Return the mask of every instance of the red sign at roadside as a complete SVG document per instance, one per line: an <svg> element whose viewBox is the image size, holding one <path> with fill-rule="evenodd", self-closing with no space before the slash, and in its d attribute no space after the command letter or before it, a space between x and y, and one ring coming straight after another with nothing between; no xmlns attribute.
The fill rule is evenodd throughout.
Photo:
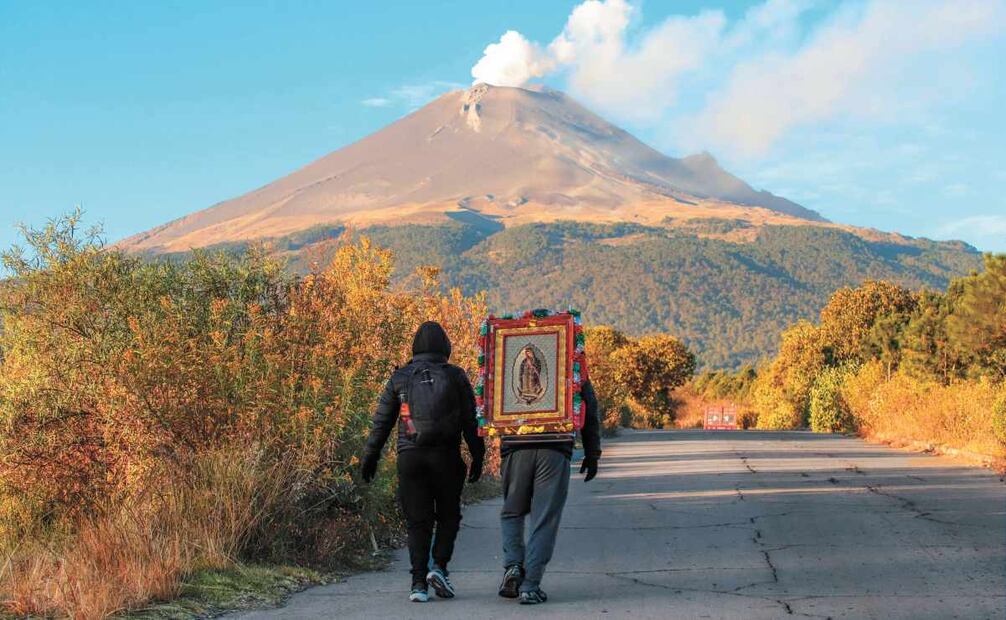
<svg viewBox="0 0 1006 620"><path fill-rule="evenodd" d="M738 429L736 408L730 407L719 407L717 408L707 408L704 414L703 428L709 430L734 430Z"/></svg>

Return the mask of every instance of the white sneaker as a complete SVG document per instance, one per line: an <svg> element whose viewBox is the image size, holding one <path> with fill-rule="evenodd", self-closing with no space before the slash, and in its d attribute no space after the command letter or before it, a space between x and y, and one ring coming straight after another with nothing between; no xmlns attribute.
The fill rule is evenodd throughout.
<svg viewBox="0 0 1006 620"><path fill-rule="evenodd" d="M429 597L426 589L418 586L413 588L409 596L409 600L412 602L427 602L429 599Z"/></svg>

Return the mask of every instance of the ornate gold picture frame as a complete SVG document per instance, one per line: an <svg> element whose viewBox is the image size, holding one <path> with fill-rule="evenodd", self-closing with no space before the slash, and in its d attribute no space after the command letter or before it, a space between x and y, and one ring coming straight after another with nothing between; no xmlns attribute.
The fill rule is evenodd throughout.
<svg viewBox="0 0 1006 620"><path fill-rule="evenodd" d="M480 429L484 435L562 433L572 432L582 424L580 387L585 377L583 357L583 338L577 312L554 313L544 310L535 310L518 317L489 318L483 325L480 343L480 374L476 389Z"/></svg>

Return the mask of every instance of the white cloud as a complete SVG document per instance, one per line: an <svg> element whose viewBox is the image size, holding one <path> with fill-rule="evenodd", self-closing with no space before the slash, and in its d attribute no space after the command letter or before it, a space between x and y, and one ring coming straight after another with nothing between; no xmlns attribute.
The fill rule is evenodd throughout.
<svg viewBox="0 0 1006 620"><path fill-rule="evenodd" d="M436 80L427 83L407 84L393 88L387 95L371 97L361 100L361 104L368 107L383 108L397 106L413 109L420 107L428 103L433 99L448 91L464 88L463 84L447 81Z"/></svg>
<svg viewBox="0 0 1006 620"><path fill-rule="evenodd" d="M460 89L466 87L458 82L443 81L439 80L420 84L412 84L399 86L391 91L391 97L396 101L404 104L412 108L419 107L428 103L433 99L448 91Z"/></svg>
<svg viewBox="0 0 1006 620"><path fill-rule="evenodd" d="M889 118L911 108L953 95L954 73L942 71L953 59L947 56L967 42L995 32L1003 24L1004 10L999 0L975 0L895 2L874 1L839 10L809 36L801 47L786 53L772 52L746 57L735 64L723 85L708 96L708 105L691 125L718 144L729 144L748 154L762 153L790 129L842 116Z"/></svg>
<svg viewBox="0 0 1006 620"><path fill-rule="evenodd" d="M980 238L1001 235L1006 235L1006 215L978 215L964 218L947 223L941 226L939 230L942 236L967 235Z"/></svg>
<svg viewBox="0 0 1006 620"><path fill-rule="evenodd" d="M970 186L964 183L951 183L943 187L943 194L949 198L961 198L966 196L972 192Z"/></svg>
<svg viewBox="0 0 1006 620"><path fill-rule="evenodd" d="M694 17L672 17L642 34L636 42L627 40L627 32L633 13L633 8L623 0L609 0L605 3L591 0L580 5L572 12L562 33L554 39L549 48L559 65L568 67L568 81L570 90L602 110L641 120L654 119L678 98L677 80L682 74L699 69L721 40L726 20L720 11L705 11Z"/></svg>
<svg viewBox="0 0 1006 620"><path fill-rule="evenodd" d="M471 72L476 81L515 86L553 74L564 76L568 90L606 115L652 126L670 127L681 147L714 149L740 155L760 155L794 129L842 117L895 120L912 108L923 109L953 97L972 80L958 54L967 44L1003 33L1006 22L1005 0L870 0L832 5L813 0L766 0L732 22L720 11L704 11L692 16L673 15L648 28L633 28L641 12L626 0L586 0L572 10L562 31L544 48L512 29L488 47ZM813 8L821 9L811 19L805 15Z"/></svg>

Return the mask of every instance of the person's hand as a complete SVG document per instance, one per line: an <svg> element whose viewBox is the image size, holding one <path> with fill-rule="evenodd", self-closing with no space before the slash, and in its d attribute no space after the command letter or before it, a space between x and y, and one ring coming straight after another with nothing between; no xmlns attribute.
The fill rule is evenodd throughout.
<svg viewBox="0 0 1006 620"><path fill-rule="evenodd" d="M587 482L591 480L596 476L598 468L598 458L596 457L585 456L582 461L580 469L580 473L586 472L586 476L584 478L584 482Z"/></svg>
<svg viewBox="0 0 1006 620"><path fill-rule="evenodd" d="M378 453L371 453L369 452L364 454L361 466L361 471L362 477L365 483L370 483L374 478L376 474L378 465L379 455Z"/></svg>
<svg viewBox="0 0 1006 620"><path fill-rule="evenodd" d="M482 474L484 463L484 457L472 457L472 460L467 479L468 483L473 483L478 481Z"/></svg>

